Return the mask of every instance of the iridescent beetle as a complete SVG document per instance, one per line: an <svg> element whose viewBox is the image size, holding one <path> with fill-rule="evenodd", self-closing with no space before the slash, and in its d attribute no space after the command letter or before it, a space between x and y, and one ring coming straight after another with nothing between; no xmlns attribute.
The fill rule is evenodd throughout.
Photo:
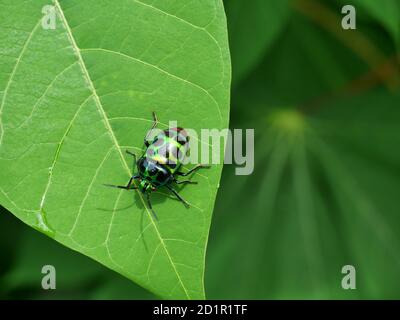
<svg viewBox="0 0 400 320"><path fill-rule="evenodd" d="M143 155L136 162L136 155L128 150L125 151L134 158L133 169L136 165L138 173L130 178L126 186L105 184L106 186L129 190L138 189L142 192L146 199L148 206L156 220L158 220L157 216L154 211L150 199L150 194L161 187L165 187L171 191L185 206L189 207L188 202L184 200L174 188L172 184L197 184L197 182L186 180L178 181L176 176L187 176L201 168L210 167L205 165L199 164L185 173L181 172L182 162L189 150L189 137L186 131L180 127L167 129L162 131L149 141L149 136L152 130L156 128L158 121L155 113L153 111L153 123L152 127L145 137L144 142L146 149ZM138 180L139 184L136 187L132 181Z"/></svg>

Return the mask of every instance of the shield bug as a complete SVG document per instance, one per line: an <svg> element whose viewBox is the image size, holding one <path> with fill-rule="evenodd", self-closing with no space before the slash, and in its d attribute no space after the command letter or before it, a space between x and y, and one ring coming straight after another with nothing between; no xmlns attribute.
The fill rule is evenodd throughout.
<svg viewBox="0 0 400 320"><path fill-rule="evenodd" d="M156 128L158 121L155 113L153 111L153 125L145 137L144 142L145 150L142 156L137 160L136 154L126 150L127 153L132 156L134 160L133 167L137 169L137 174L133 175L125 186L121 185L114 185L106 184L106 186L129 190L138 189L145 197L148 207L157 221L157 216L152 207L150 198L150 194L162 187L166 188L176 196L185 206L190 207L189 203L183 199L174 187L174 185L187 184L196 184L198 183L190 180L183 180L179 181L176 177L180 176L184 177L190 175L199 169L208 167L210 166L199 164L187 172L182 172L182 160L186 157L189 150L189 137L187 133L184 129L179 127L165 129L149 140L152 130ZM137 186L133 181L138 180Z"/></svg>

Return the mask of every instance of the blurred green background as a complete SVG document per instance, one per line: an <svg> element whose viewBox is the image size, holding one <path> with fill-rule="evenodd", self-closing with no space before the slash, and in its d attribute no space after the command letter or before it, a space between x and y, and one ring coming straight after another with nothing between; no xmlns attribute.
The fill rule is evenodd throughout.
<svg viewBox="0 0 400 320"><path fill-rule="evenodd" d="M232 165L225 166L210 235L206 269L206 292L209 299L400 299L400 289L400 113L400 0L226 0L233 70L231 128L255 128L255 170L251 176L236 176ZM0 299L150 299L154 297L128 280L83 256L65 248L21 223L4 209L0 211L0 266ZM43 291L40 286L42 265L53 264L57 270L57 291ZM357 29L344 31L341 27L341 7L346 4L355 5L357 12ZM342 265L354 265L357 273L357 290L342 290Z"/></svg>

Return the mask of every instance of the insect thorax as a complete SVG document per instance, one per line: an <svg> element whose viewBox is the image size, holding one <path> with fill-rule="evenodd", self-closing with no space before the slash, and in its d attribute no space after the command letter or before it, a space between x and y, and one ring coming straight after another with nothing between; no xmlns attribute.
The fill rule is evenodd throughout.
<svg viewBox="0 0 400 320"><path fill-rule="evenodd" d="M156 188L160 186L165 185L172 181L173 175L168 169L166 165L161 164L155 161L154 159L146 157L146 155L142 156L137 163L138 171L143 184L141 187L141 190L144 191L151 189L151 187L156 187ZM150 184L151 186L146 185Z"/></svg>

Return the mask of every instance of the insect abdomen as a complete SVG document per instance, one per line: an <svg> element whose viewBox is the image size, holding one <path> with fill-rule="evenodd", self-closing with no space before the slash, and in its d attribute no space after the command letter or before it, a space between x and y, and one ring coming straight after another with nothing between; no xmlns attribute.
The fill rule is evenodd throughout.
<svg viewBox="0 0 400 320"><path fill-rule="evenodd" d="M168 169L170 173L174 174L179 168L189 149L189 138L185 130L181 128L172 128L165 130L160 134L155 137L153 141L148 147L146 152L146 156L156 162L163 165Z"/></svg>

